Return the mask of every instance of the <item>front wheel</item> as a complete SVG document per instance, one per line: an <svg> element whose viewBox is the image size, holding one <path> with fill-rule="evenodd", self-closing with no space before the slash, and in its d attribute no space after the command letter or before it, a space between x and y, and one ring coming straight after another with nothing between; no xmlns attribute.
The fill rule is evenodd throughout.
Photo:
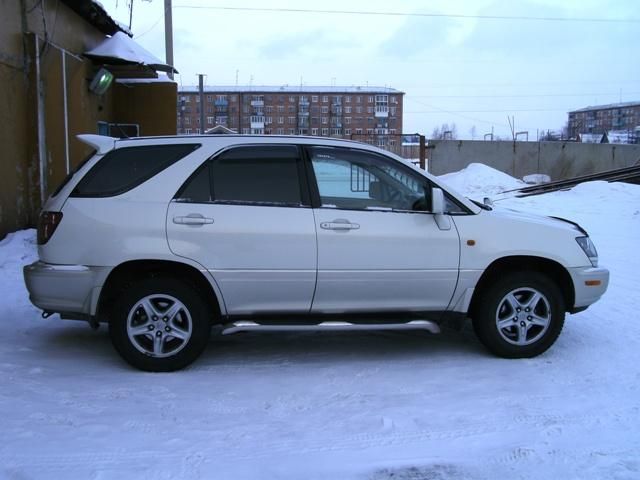
<svg viewBox="0 0 640 480"><path fill-rule="evenodd" d="M210 335L210 317L207 305L196 290L182 281L169 278L147 278L126 289L117 300L109 327L110 336L114 347L127 362L141 370L161 372L178 370L190 364L202 353L208 342Z"/></svg>
<svg viewBox="0 0 640 480"><path fill-rule="evenodd" d="M484 290L477 306L473 320L474 329L481 342L491 352L504 358L527 358L536 356L547 350L557 339L563 327L565 314L562 293L554 281L545 275L537 272L523 272L506 275Z"/></svg>

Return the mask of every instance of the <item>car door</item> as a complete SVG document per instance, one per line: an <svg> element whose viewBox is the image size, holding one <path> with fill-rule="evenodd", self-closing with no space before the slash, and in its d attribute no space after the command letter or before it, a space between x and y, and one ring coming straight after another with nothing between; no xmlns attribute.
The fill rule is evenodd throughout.
<svg viewBox="0 0 640 480"><path fill-rule="evenodd" d="M429 211L429 195L428 180L401 163L381 155L363 150L316 146L307 150L318 191L314 193L319 207L314 210L318 240L318 277L312 312L438 311L447 309L457 282L459 262L459 237L452 221L448 229L441 229Z"/></svg>
<svg viewBox="0 0 640 480"><path fill-rule="evenodd" d="M298 147L290 145L270 145L235 146L203 164L183 186L169 205L167 215L167 235L170 248L175 254L195 260L212 274L222 293L228 314L237 315L260 313L307 313L310 309L316 278L316 236L312 210L309 203L306 182L300 182L304 175Z"/></svg>

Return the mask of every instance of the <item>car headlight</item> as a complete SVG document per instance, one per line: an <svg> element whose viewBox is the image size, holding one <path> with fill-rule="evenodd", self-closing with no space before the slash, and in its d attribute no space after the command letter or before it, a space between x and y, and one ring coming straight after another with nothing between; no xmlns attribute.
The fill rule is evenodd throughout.
<svg viewBox="0 0 640 480"><path fill-rule="evenodd" d="M584 236L580 237L577 237L576 240L579 245L589 259L593 267L597 267L598 263L598 254L595 246L591 240L588 236Z"/></svg>

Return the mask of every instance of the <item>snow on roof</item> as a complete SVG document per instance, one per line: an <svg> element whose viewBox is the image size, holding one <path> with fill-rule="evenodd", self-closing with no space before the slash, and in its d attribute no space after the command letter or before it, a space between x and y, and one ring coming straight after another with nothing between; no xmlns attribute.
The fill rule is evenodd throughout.
<svg viewBox="0 0 640 480"><path fill-rule="evenodd" d="M609 143L613 143L624 144L630 143L629 140L630 135L628 131L624 130L611 130L607 132L607 136Z"/></svg>
<svg viewBox="0 0 640 480"><path fill-rule="evenodd" d="M133 34L129 28L111 17L107 12L107 10L98 0L62 0L65 4L98 30L107 35L112 35L118 31L123 32L131 37Z"/></svg>
<svg viewBox="0 0 640 480"><path fill-rule="evenodd" d="M178 73L172 66L166 64L145 49L124 33L119 31L96 47L84 54L87 57L107 62L114 61L121 63L144 65L148 66L156 70L168 72L171 71Z"/></svg>
<svg viewBox="0 0 640 480"><path fill-rule="evenodd" d="M579 109L570 111L567 113L574 113L590 111L595 110L601 110L617 108L625 108L629 107L640 106L640 102L636 101L634 102L625 102L608 104L593 106L589 106Z"/></svg>
<svg viewBox="0 0 640 480"><path fill-rule="evenodd" d="M581 133L580 132L579 137L581 143L602 143L604 134L588 133Z"/></svg>
<svg viewBox="0 0 640 480"><path fill-rule="evenodd" d="M256 85L236 85L232 86L204 86L204 93L242 93L246 92L263 93L353 93L394 94L402 95L405 93L390 87L366 86L294 86L286 85L278 86ZM196 93L199 91L198 86L181 86L178 93Z"/></svg>

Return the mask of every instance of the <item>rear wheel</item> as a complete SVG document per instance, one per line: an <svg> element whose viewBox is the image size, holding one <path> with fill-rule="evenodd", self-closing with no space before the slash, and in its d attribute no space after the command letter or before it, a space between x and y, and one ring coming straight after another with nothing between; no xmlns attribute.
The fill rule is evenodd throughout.
<svg viewBox="0 0 640 480"><path fill-rule="evenodd" d="M182 281L168 278L150 278L141 281L126 289L117 300L110 323L109 330L112 342L115 348L126 361L137 368L148 371L172 371L180 369L190 364L202 353L208 342L210 335L210 313L206 303L194 288Z"/></svg>
<svg viewBox="0 0 640 480"><path fill-rule="evenodd" d="M520 272L506 275L484 290L477 306L473 321L474 330L485 347L496 355L507 358L525 358L537 356L545 351L555 342L563 327L565 314L563 297L560 290L553 280L539 272Z"/></svg>

